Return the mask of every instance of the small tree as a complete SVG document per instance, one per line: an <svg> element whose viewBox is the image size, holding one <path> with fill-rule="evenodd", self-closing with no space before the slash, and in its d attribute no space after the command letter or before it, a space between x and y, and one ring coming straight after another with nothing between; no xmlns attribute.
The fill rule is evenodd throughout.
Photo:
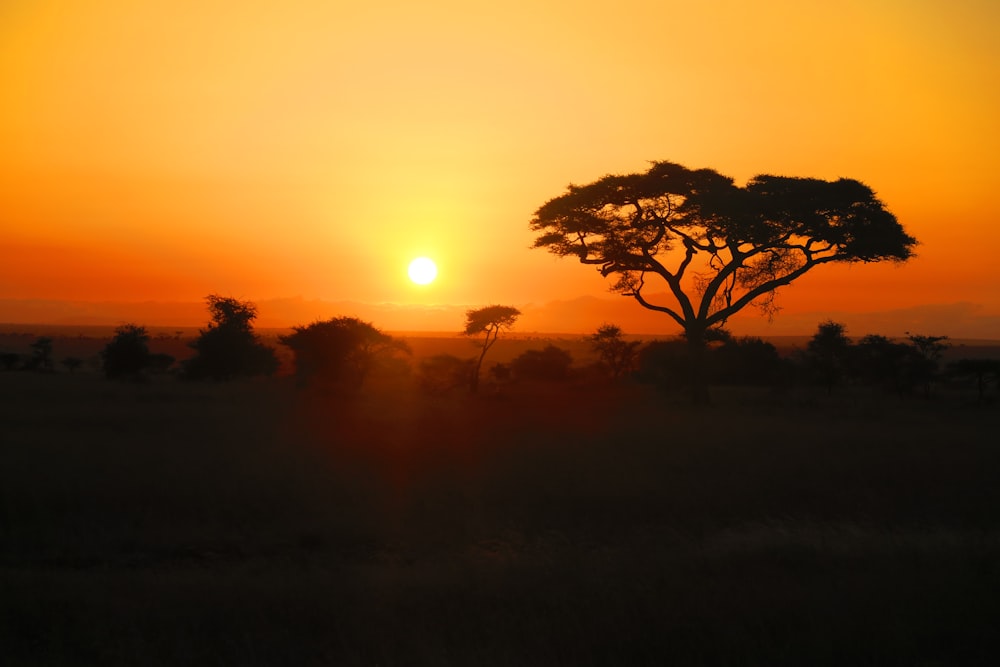
<svg viewBox="0 0 1000 667"><path fill-rule="evenodd" d="M8 352L6 353L0 353L0 365L7 371L13 371L21 361L21 355L17 353Z"/></svg>
<svg viewBox="0 0 1000 667"><path fill-rule="evenodd" d="M510 362L512 371L516 378L550 381L559 381L566 380L569 376L569 369L572 363L572 358L570 353L554 345L549 345L541 350L527 350Z"/></svg>
<svg viewBox="0 0 1000 667"><path fill-rule="evenodd" d="M637 364L638 368L637 377L640 382L650 384L667 393L684 388L689 389L692 376L690 348L686 341L680 338L669 340L652 341L644 346L638 353Z"/></svg>
<svg viewBox="0 0 1000 667"><path fill-rule="evenodd" d="M916 378L924 387L925 397L930 397L933 381L937 377L941 358L944 352L951 345L947 341L949 336L928 336L905 332L912 348L917 352L919 361L915 371Z"/></svg>
<svg viewBox="0 0 1000 667"><path fill-rule="evenodd" d="M109 379L138 378L147 367L150 355L148 347L149 335L145 327L129 323L116 328L114 337L105 347L101 355L105 374Z"/></svg>
<svg viewBox="0 0 1000 667"><path fill-rule="evenodd" d="M986 398L986 389L989 384L997 384L1000 379L1000 360L994 359L975 359L963 358L948 364L948 370L951 375L958 378L970 378L974 380L977 390L979 402L984 402Z"/></svg>
<svg viewBox="0 0 1000 667"><path fill-rule="evenodd" d="M34 370L43 371L53 371L53 338L43 336L37 338L30 346L32 349L32 355L29 363L29 367Z"/></svg>
<svg viewBox="0 0 1000 667"><path fill-rule="evenodd" d="M77 369L83 364L83 360L77 357L69 356L64 358L59 362L65 367L66 367L70 374L74 374Z"/></svg>
<svg viewBox="0 0 1000 667"><path fill-rule="evenodd" d="M409 353L409 349L404 342L382 332L371 324L352 317L336 317L329 320L315 322L306 326L293 326L293 333L279 337L280 342L292 349L295 359L296 375L301 385L316 382L338 385L353 390L359 389L368 375L380 358L390 357L400 352Z"/></svg>
<svg viewBox="0 0 1000 667"><path fill-rule="evenodd" d="M148 367L150 371L154 373L166 373L173 365L176 360L172 355L165 353L155 353L150 355Z"/></svg>
<svg viewBox="0 0 1000 667"><path fill-rule="evenodd" d="M450 354L438 354L422 359L420 363L418 380L421 390L427 393L439 395L448 393L460 387L468 387L474 361L473 359L463 359Z"/></svg>
<svg viewBox="0 0 1000 667"><path fill-rule="evenodd" d="M598 355L601 361L612 377L616 379L628 372L634 367L638 351L643 341L625 341L620 327L610 324L604 324L598 328L597 332L589 336L592 348Z"/></svg>
<svg viewBox="0 0 1000 667"><path fill-rule="evenodd" d="M498 305L492 305L476 309L471 309L466 312L466 323L463 334L470 337L484 335L481 346L481 351L470 378L470 391L475 394L478 390L480 370L486 353L496 341L500 332L511 328L521 313L514 307Z"/></svg>
<svg viewBox="0 0 1000 667"><path fill-rule="evenodd" d="M851 341L846 335L845 325L831 321L827 321L820 324L817 331L807 344L806 359L807 366L814 376L830 393L835 385L841 382L845 376L850 361L851 347Z"/></svg>
<svg viewBox="0 0 1000 667"><path fill-rule="evenodd" d="M882 335L870 334L860 339L854 349L852 368L852 374L863 383L876 386L893 391L901 396L912 391L920 367L923 363L915 349L909 345L893 341Z"/></svg>
<svg viewBox="0 0 1000 667"><path fill-rule="evenodd" d="M739 338L729 338L711 352L714 370L713 375L714 381L725 384L757 386L771 384L778 380L783 370L783 363L774 345L757 337L748 336Z"/></svg>
<svg viewBox="0 0 1000 667"><path fill-rule="evenodd" d="M199 335L190 345L197 353L183 365L183 376L187 379L205 379L222 380L272 374L278 369L279 363L273 349L261 343L252 326L253 321L257 316L257 306L251 302L213 294L205 297L212 318L206 329L200 330Z"/></svg>

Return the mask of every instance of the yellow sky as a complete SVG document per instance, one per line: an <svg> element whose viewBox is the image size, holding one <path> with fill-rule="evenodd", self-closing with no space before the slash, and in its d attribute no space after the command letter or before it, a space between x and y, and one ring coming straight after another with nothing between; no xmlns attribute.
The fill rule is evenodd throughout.
<svg viewBox="0 0 1000 667"><path fill-rule="evenodd" d="M993 251L1000 243L998 190L1000 143L1000 4L991 0L944 2L890 0L834 3L770 2L437 2L70 1L4 0L0 13L0 298L195 301L212 291L256 300L298 295L308 298L404 303L516 304L606 294L607 283L590 268L532 249L528 221L536 208L571 183L645 169L650 159L716 169L742 182L756 173L860 179L875 189L921 246L905 267L823 267L788 291L785 308L809 309L831 300L868 311L933 303L970 302L1000 315L1000 286ZM434 285L417 288L406 279L407 261L418 254L435 258L441 273Z"/></svg>

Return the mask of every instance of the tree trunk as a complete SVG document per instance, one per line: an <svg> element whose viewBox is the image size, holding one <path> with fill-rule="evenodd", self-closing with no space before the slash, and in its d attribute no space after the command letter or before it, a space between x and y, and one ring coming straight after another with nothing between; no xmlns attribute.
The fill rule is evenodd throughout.
<svg viewBox="0 0 1000 667"><path fill-rule="evenodd" d="M486 340L485 340L479 357L475 366L472 371L470 379L470 393L475 395L478 391L481 367L485 356L492 344L490 340L489 332L487 332Z"/></svg>
<svg viewBox="0 0 1000 667"><path fill-rule="evenodd" d="M709 390L706 348L705 331L704 327L689 327L685 333L688 344L689 359L688 380L690 388L692 401L697 405L707 405L711 402Z"/></svg>

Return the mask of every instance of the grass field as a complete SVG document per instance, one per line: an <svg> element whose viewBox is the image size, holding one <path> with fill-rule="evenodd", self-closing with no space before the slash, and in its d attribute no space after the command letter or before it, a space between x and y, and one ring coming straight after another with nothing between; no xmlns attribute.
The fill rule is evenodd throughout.
<svg viewBox="0 0 1000 667"><path fill-rule="evenodd" d="M903 400L876 394L714 389L714 406L696 409L643 387L577 383L516 385L482 396L420 396L409 377L378 378L358 397L298 391L287 378L232 384L184 384L163 376L142 384L108 382L95 374L0 372L0 664L11 665L993 665L1000 650L996 629L1000 613L1000 410L948 400Z"/></svg>

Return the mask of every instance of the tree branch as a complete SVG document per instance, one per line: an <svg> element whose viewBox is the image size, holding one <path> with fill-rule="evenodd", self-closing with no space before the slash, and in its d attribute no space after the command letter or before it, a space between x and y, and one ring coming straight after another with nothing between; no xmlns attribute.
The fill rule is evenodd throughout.
<svg viewBox="0 0 1000 667"><path fill-rule="evenodd" d="M833 261L848 259L848 255L837 255L833 256L823 257L809 260L800 267L780 277L765 282L752 289L725 308L712 314L706 318L706 322L710 326L727 319L757 298L782 286L787 285L817 265Z"/></svg>

